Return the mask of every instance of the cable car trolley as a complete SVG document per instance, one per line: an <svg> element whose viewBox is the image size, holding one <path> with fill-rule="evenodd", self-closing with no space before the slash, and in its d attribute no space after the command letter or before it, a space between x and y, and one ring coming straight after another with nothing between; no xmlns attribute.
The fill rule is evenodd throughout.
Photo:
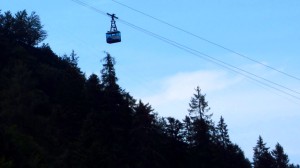
<svg viewBox="0 0 300 168"><path fill-rule="evenodd" d="M119 18L114 15L116 14L111 14L107 13L107 16L108 14L111 18L111 23L110 32L109 30L106 34L106 42L110 44L115 43L121 42L121 32L117 30L116 21L115 23L115 18L117 19Z"/></svg>

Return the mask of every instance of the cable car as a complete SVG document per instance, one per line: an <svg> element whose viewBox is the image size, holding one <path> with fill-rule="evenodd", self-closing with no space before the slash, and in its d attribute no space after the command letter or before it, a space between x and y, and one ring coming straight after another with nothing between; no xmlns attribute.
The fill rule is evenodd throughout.
<svg viewBox="0 0 300 168"><path fill-rule="evenodd" d="M118 19L115 15L116 14L111 14L107 13L107 15L111 16L112 20L111 21L111 25L110 32L109 30L106 34L106 42L110 44L115 43L121 42L121 32L117 30L117 27L115 22L115 18Z"/></svg>
<svg viewBox="0 0 300 168"><path fill-rule="evenodd" d="M121 42L121 35L120 31L108 31L106 34L106 42L110 44L114 43Z"/></svg>

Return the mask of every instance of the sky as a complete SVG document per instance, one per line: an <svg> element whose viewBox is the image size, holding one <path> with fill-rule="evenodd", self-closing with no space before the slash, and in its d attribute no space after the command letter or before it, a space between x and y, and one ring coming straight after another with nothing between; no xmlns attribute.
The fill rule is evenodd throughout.
<svg viewBox="0 0 300 168"><path fill-rule="evenodd" d="M277 142L281 144L288 155L291 163L300 164L300 136L299 132L300 124L300 71L299 67L300 59L300 1L296 0L283 1L277 0L233 0L229 1L221 0L191 0L187 1L173 0L158 0L148 1L132 0L128 1L122 0L117 1L133 8L219 45L217 46L185 33L132 10L111 0L80 0L94 8L89 8L78 4L71 0L0 0L0 10L15 12L26 9L28 13L35 11L39 16L48 36L44 43L48 43L54 52L58 55L70 54L74 50L79 57L79 68L88 76L93 73L100 75L102 64L101 60L105 55L104 51L108 52L117 60L115 66L119 85L131 94L134 98L150 104L160 116L170 116L181 119L188 114L188 104L197 86L201 88L201 92L205 95L216 123L222 115L228 126L231 140L239 145L252 162L253 148L256 144L259 134L270 149L274 149ZM122 42L115 44L107 44L105 40L105 33L110 29L110 18L100 12L114 13L121 19L116 21L118 29L122 36ZM129 23L190 48L192 50L183 50L135 29L122 21ZM233 71L208 60L206 56L213 58L237 68ZM256 61L251 61L222 47L232 50ZM278 72L282 71L299 79L293 78ZM274 67L278 71L274 71L266 66Z"/></svg>

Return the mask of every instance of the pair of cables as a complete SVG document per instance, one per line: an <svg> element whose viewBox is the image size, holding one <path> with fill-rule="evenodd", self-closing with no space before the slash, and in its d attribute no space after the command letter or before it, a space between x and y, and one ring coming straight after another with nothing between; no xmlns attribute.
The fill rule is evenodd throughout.
<svg viewBox="0 0 300 168"><path fill-rule="evenodd" d="M202 52L165 37L128 22L125 20L119 18L118 20L123 24L134 29L143 33L166 43L170 45L186 52L200 58L213 63L224 68L233 72L241 75L259 84L267 87L284 94L290 97L295 99L300 100L300 92L285 86L272 81L240 68L218 59ZM213 42L186 30L173 25L167 22L152 16L141 11L136 9L114 0L112 1L129 9L139 13L147 17L155 20L170 27L186 33L186 34L197 38L208 43L223 49L236 55L263 66L300 82L300 78L282 71L278 70L278 69L262 63L245 55L242 54L217 43ZM100 14L107 16L107 13L80 0L71 0L75 2L80 5L88 8Z"/></svg>

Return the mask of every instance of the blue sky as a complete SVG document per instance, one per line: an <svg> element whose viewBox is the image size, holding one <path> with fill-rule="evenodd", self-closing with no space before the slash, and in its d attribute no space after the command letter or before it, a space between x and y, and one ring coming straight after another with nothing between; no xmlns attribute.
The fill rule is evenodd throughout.
<svg viewBox="0 0 300 168"><path fill-rule="evenodd" d="M221 67L213 63L156 39L117 21L117 25L122 34L122 43L110 45L105 43L105 33L110 27L110 18L100 14L88 8L79 5L70 0L54 0L50 1L32 0L9 0L1 2L1 10L14 12L25 9L29 12L35 11L40 17L48 36L45 42L49 44L57 55L70 54L73 48L79 57L79 66L87 76L92 73L99 74L101 67L100 59L105 56L104 51L111 53L117 60L116 68L119 84L136 98L150 103L155 110L161 116L172 116L180 119L187 115L188 104L195 87L199 86L205 94L215 121L222 115L227 123L232 141L240 145L245 152L247 157L252 160L253 149L260 134L272 150L278 141L284 148L292 163L300 163L300 100L268 87L262 85L242 75ZM187 1L171 0L158 1L118 0L120 2L200 36L279 70L295 76L300 77L299 65L300 61L300 9L300 1L296 0L283 1L275 0L267 0L263 1L255 0L233 0L229 1L221 0L191 0ZM300 93L300 81L288 77L259 64L246 59L160 23L133 11L110 0L81 0L102 11L116 14L121 19L194 49L239 68L296 91ZM300 97L296 92L291 94Z"/></svg>

